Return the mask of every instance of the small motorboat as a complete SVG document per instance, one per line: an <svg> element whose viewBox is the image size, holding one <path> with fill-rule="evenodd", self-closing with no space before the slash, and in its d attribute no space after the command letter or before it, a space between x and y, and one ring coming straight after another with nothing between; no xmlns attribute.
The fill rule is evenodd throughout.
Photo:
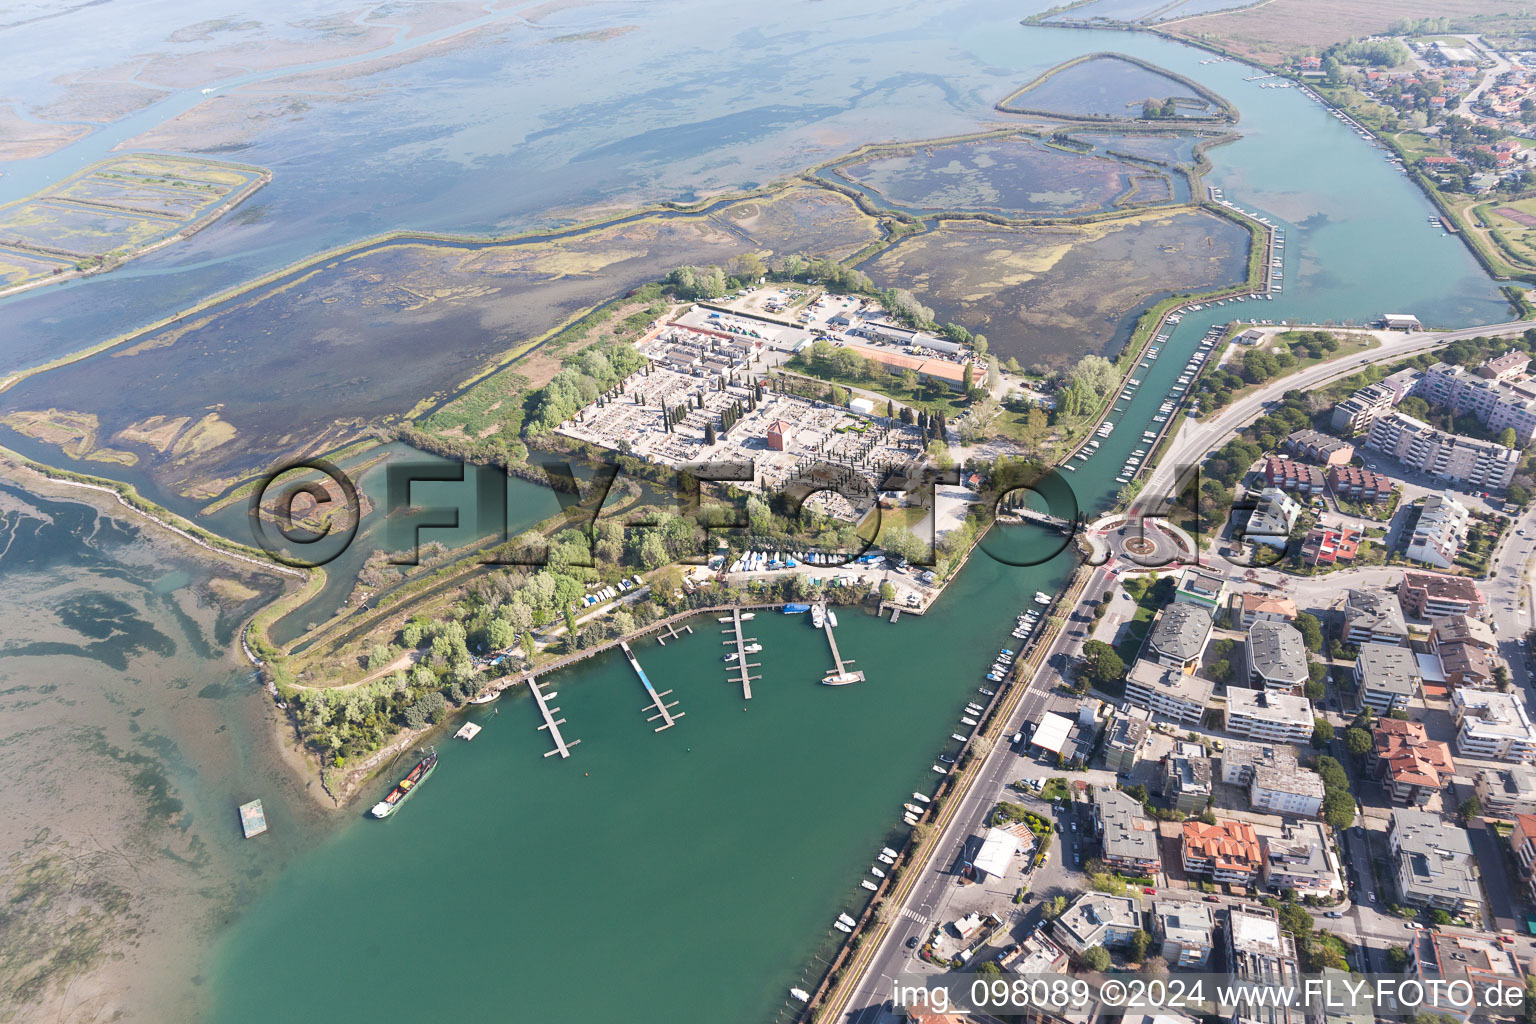
<svg viewBox="0 0 1536 1024"><path fill-rule="evenodd" d="M867 879L861 880L861 885L866 889L870 891L875 891L879 888L877 885Z"/></svg>
<svg viewBox="0 0 1536 1024"><path fill-rule="evenodd" d="M851 933L853 929L849 926L840 921L834 922L834 927L845 933Z"/></svg>
<svg viewBox="0 0 1536 1024"><path fill-rule="evenodd" d="M914 799L920 803L929 803L931 798L919 792L915 792L912 794Z"/></svg>
<svg viewBox="0 0 1536 1024"><path fill-rule="evenodd" d="M995 691L985 688L979 688L979 692L985 695L991 696L995 696Z"/></svg>
<svg viewBox="0 0 1536 1024"><path fill-rule="evenodd" d="M727 663L735 662L739 658L739 654L735 652L726 654L723 658L723 661Z"/></svg>
<svg viewBox="0 0 1536 1024"><path fill-rule="evenodd" d="M886 877L885 872L878 867L872 866L869 872L879 878L882 878Z"/></svg>
<svg viewBox="0 0 1536 1024"><path fill-rule="evenodd" d="M801 988L791 988L789 991L790 996L796 1000L803 1003L808 1003L811 994Z"/></svg>

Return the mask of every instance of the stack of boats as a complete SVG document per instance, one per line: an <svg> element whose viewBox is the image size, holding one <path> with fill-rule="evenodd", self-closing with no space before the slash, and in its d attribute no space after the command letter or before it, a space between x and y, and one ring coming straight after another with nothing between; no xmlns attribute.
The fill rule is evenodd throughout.
<svg viewBox="0 0 1536 1024"><path fill-rule="evenodd" d="M795 568L801 565L840 566L847 562L847 557L828 553L803 551L793 552L762 550L764 551L749 551L730 565L727 571L731 573L744 572L756 572L789 568Z"/></svg>

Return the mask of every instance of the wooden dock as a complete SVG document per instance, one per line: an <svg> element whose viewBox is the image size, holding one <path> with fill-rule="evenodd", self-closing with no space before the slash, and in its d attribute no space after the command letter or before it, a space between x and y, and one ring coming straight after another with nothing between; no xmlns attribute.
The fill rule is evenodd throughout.
<svg viewBox="0 0 1536 1024"><path fill-rule="evenodd" d="M261 800L257 799L239 806L239 811L244 838L249 839L267 832L267 825Z"/></svg>
<svg viewBox="0 0 1536 1024"><path fill-rule="evenodd" d="M748 673L750 669L760 667L760 663L748 663L747 658L746 645L750 642L755 643L757 638L743 637L741 611L739 607L732 609L730 626L721 631L729 636L722 644L735 647L736 658L728 671L728 676L736 679L742 687L744 699L751 699L751 681L761 676Z"/></svg>
<svg viewBox="0 0 1536 1024"><path fill-rule="evenodd" d="M667 638L674 639L678 639L683 635L677 631L675 623L669 620L664 623L666 633L666 639L658 635L657 640L660 645L665 646ZM684 626L687 634L691 635L693 633L691 626Z"/></svg>
<svg viewBox="0 0 1536 1024"><path fill-rule="evenodd" d="M528 686L536 701L544 722L539 728L548 730L556 748L545 753L546 757L558 753L562 759L570 757L570 748L580 743L579 739L568 742L563 739L558 727L566 723L564 719L555 719L554 715L561 709L550 707L548 701L558 695L554 693L546 695L542 692L535 677L529 675Z"/></svg>
<svg viewBox="0 0 1536 1024"><path fill-rule="evenodd" d="M647 720L651 722L661 719L663 724L655 728L656 733L671 727L675 724L675 719L684 716L684 712L673 712L669 709L677 706L677 702L665 703L664 698L672 693L670 689L659 694L654 688L627 642L620 642L620 647L651 698L651 703L644 707L642 711L655 710L655 714L649 716Z"/></svg>

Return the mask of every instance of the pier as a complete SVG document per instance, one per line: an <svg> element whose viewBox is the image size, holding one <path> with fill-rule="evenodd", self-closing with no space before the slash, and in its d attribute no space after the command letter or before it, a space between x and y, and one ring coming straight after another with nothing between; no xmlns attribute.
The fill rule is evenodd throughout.
<svg viewBox="0 0 1536 1024"><path fill-rule="evenodd" d="M548 730L551 737L555 744L555 749L545 753L545 757L558 753L562 759L570 757L570 748L580 743L579 739L568 742L563 739L558 727L566 723L564 719L555 719L554 715L561 709L550 707L548 701L558 695L554 693L546 695L542 692L536 678L530 675L527 680L529 689L536 701L544 722L539 728Z"/></svg>
<svg viewBox="0 0 1536 1024"><path fill-rule="evenodd" d="M863 671L849 671L847 666L853 664L853 659L843 659L839 651L830 617L824 618L822 627L828 641L835 668L824 676L822 682L832 685L840 685L848 683L866 681Z"/></svg>
<svg viewBox="0 0 1536 1024"><path fill-rule="evenodd" d="M666 639L658 635L657 640L660 645L665 646L667 638L674 639L678 639L683 635L678 632L675 625L671 620L667 620L664 624L666 634ZM686 633L690 636L693 632L691 626L685 626Z"/></svg>
<svg viewBox="0 0 1536 1024"><path fill-rule="evenodd" d="M746 645L750 642L756 642L756 638L744 637L742 631L742 620L740 607L732 608L730 619L731 625L722 631L728 638L722 642L727 646L735 646L736 658L728 672L728 676L736 679L741 685L744 699L751 699L751 681L761 676L748 674L750 669L760 667L759 663L748 663Z"/></svg>
<svg viewBox="0 0 1536 1024"><path fill-rule="evenodd" d="M675 724L675 719L684 716L683 712L673 713L670 709L677 706L677 702L665 703L664 698L672 693L671 689L659 694L654 688L627 642L620 642L620 647L651 698L651 703L643 708L642 711L655 710L655 714L649 716L647 720L653 722L659 719L664 723L653 730L659 732L671 727Z"/></svg>

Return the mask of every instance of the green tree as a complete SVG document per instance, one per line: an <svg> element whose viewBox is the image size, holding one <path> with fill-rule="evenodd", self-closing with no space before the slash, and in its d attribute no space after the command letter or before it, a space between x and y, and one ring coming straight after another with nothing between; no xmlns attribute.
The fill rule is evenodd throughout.
<svg viewBox="0 0 1536 1024"><path fill-rule="evenodd" d="M1458 810L1463 819L1468 820L1481 816L1482 810L1479 798L1475 795L1470 795L1458 805Z"/></svg>
<svg viewBox="0 0 1536 1024"><path fill-rule="evenodd" d="M1144 961L1151 943L1151 937L1145 930L1139 929L1130 937L1130 957L1132 961L1138 963Z"/></svg>
<svg viewBox="0 0 1536 1024"><path fill-rule="evenodd" d="M967 361L964 365L962 380L962 389L967 395L973 389L974 381L974 365L971 361Z"/></svg>
<svg viewBox="0 0 1536 1024"><path fill-rule="evenodd" d="M1334 737L1334 726L1324 718L1315 717L1312 738L1313 746L1320 748L1327 745Z"/></svg>
<svg viewBox="0 0 1536 1024"><path fill-rule="evenodd" d="M1101 945L1096 945L1085 950L1082 956L1083 963L1089 970L1101 972L1108 970L1112 964L1111 954Z"/></svg>
<svg viewBox="0 0 1536 1024"><path fill-rule="evenodd" d="M1312 651L1322 651L1324 641L1321 625L1316 616L1308 612L1301 612L1297 617L1295 625L1297 629L1301 634L1308 649Z"/></svg>
<svg viewBox="0 0 1536 1024"><path fill-rule="evenodd" d="M1518 440L1516 432L1513 427L1506 427L1500 434L1498 440L1505 448L1512 450L1518 448Z"/></svg>
<svg viewBox="0 0 1536 1024"><path fill-rule="evenodd" d="M880 594L882 601L891 602L895 600L896 596L896 590L889 580L882 582L880 586Z"/></svg>
<svg viewBox="0 0 1536 1024"><path fill-rule="evenodd" d="M1337 832L1347 829L1354 823L1356 811L1354 800L1350 793L1344 790L1334 790L1326 793L1322 807L1323 816L1326 823Z"/></svg>
<svg viewBox="0 0 1536 1024"><path fill-rule="evenodd" d="M1079 671L1091 685L1102 688L1126 678L1126 667L1123 661L1113 647L1101 641L1089 640L1083 644L1083 661Z"/></svg>
<svg viewBox="0 0 1536 1024"><path fill-rule="evenodd" d="M1349 753L1357 757L1362 757L1370 753L1374 746L1373 738L1370 732L1358 726L1352 726L1346 729L1344 736L1345 746Z"/></svg>
<svg viewBox="0 0 1536 1024"><path fill-rule="evenodd" d="M1389 970L1394 973L1403 973L1410 964L1411 956L1405 947L1393 946L1386 951L1386 959Z"/></svg>

